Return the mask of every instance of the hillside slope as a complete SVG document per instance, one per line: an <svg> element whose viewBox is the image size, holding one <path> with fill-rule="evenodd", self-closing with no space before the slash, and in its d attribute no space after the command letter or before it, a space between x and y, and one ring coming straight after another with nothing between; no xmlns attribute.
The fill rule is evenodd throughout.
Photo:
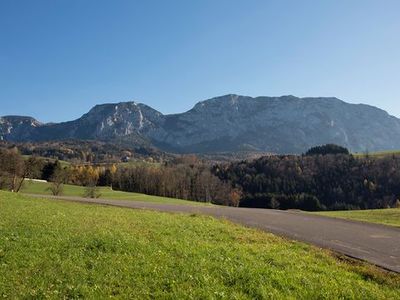
<svg viewBox="0 0 400 300"><path fill-rule="evenodd" d="M398 299L400 295L399 275L385 273L371 266L347 263L336 259L327 252L296 242L288 241L266 233L207 217L193 215L171 214L35 199L0 191L0 297L13 299L28 298L80 298L101 299L105 298L154 299L339 299Z"/></svg>

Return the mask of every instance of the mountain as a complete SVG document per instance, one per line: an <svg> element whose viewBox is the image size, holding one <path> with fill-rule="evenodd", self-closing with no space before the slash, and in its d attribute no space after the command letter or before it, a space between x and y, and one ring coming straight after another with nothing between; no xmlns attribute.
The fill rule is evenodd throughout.
<svg viewBox="0 0 400 300"><path fill-rule="evenodd" d="M33 131L37 128L41 127L43 124L31 117L19 116L5 116L0 118L0 140L11 138L9 139L12 140L15 138L13 137L18 137L18 139L25 140L29 140L33 134Z"/></svg>
<svg viewBox="0 0 400 300"><path fill-rule="evenodd" d="M22 142L27 141L40 141L63 140L73 139L90 140L96 139L104 141L118 139L127 139L136 144L147 143L147 139L143 137L147 130L155 126L163 118L162 114L143 104L138 104L134 102L125 102L125 103L97 105L79 119L70 122L42 124L32 118L24 117L11 116L0 118L0 139L10 141ZM29 121L21 122L26 119L32 120L30 124ZM21 134L21 132L26 132L26 134ZM5 122L2 122L3 118Z"/></svg>
<svg viewBox="0 0 400 300"><path fill-rule="evenodd" d="M184 113L165 115L146 105L134 102L98 105L77 120L55 124L43 124L30 117L11 116L0 118L0 139L11 141L39 141L76 139L87 140L118 141L133 145L153 145L165 151L181 153L205 153L216 152L257 151L277 153L301 153L313 146L329 143L339 144L357 152L400 149L400 120L375 107L361 104L350 104L336 98L300 98L292 96L272 97L259 97L255 98L236 95L226 95L197 103L192 109Z"/></svg>

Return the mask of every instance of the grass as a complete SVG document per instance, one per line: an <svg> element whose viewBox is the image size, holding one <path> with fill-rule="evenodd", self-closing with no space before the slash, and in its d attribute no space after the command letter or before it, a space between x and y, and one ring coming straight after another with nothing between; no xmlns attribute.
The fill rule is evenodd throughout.
<svg viewBox="0 0 400 300"><path fill-rule="evenodd" d="M116 164L120 167L141 167L139 166L148 167L152 167L159 168L162 164L158 162L151 162L140 160L132 160L128 162L120 162Z"/></svg>
<svg viewBox="0 0 400 300"><path fill-rule="evenodd" d="M301 243L289 241L255 229L251 229L205 216L161 213L29 198L25 196L0 191L0 297L13 299L70 298L102 299L107 297L137 299L346 299L400 299L400 276L386 273L366 264L350 263L335 258L328 252Z"/></svg>
<svg viewBox="0 0 400 300"><path fill-rule="evenodd" d="M361 221L373 223L383 224L393 226L400 227L400 208L395 208L391 209L385 209L363 210L341 211L317 212L317 214L332 217L356 220Z"/></svg>
<svg viewBox="0 0 400 300"><path fill-rule="evenodd" d="M108 187L99 187L99 191L101 194L100 198L116 200L124 200L141 201L161 203L177 204L188 205L207 205L204 203L184 200L172 198L163 197L147 195L138 193L132 193L119 191L115 191ZM32 194L47 195L51 195L49 188L52 183L30 181L26 181L21 191L23 193ZM84 195L85 187L73 185L64 185L63 196L70 196L81 197Z"/></svg>
<svg viewBox="0 0 400 300"><path fill-rule="evenodd" d="M396 156L400 155L400 150L389 150L387 151L381 151L368 153L369 156L371 157L378 158L383 158L389 156L391 156L395 155ZM367 153L356 153L352 155L354 155L357 157L364 157L368 154Z"/></svg>

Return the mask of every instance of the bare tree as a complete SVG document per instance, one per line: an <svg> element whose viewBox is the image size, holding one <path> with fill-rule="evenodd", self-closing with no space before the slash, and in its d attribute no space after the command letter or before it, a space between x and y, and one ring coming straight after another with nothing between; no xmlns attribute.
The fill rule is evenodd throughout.
<svg viewBox="0 0 400 300"><path fill-rule="evenodd" d="M61 168L62 167L57 167L54 171L54 172L50 180L52 183L49 189L54 196L58 196L62 194L64 186L64 184L67 180L68 179L68 175L66 170Z"/></svg>
<svg viewBox="0 0 400 300"><path fill-rule="evenodd" d="M40 172L40 162L36 157L31 157L25 160L19 153L16 148L9 150L1 150L0 157L0 185L4 188L6 188L13 192L19 192L23 185L25 179L29 177L33 177L37 176Z"/></svg>

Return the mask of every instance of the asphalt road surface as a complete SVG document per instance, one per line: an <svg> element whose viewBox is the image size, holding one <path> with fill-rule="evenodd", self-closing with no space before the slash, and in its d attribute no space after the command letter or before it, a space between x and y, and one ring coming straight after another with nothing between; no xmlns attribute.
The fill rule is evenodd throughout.
<svg viewBox="0 0 400 300"><path fill-rule="evenodd" d="M205 214L220 218L224 218L244 225L261 229L288 238L308 243L340 253L350 257L363 260L392 271L400 273L400 228L387 226L312 215L308 213L293 211L282 211L266 209L242 208L215 206L199 206L168 204L121 200L93 199L74 197L61 197L30 195L43 198L107 205L138 209L144 209L169 212Z"/></svg>

